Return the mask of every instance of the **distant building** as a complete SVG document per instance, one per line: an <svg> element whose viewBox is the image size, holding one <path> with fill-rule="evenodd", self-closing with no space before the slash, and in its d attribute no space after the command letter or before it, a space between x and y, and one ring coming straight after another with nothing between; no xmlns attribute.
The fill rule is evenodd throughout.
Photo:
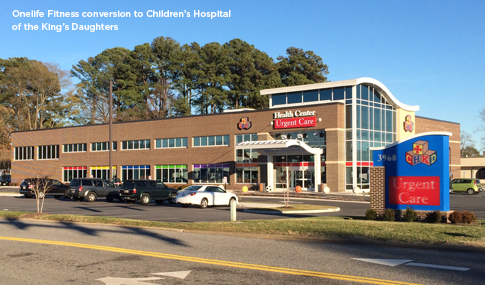
<svg viewBox="0 0 485 285"><path fill-rule="evenodd" d="M152 178L171 184L215 183L220 184L227 182L227 189L240 189L245 185L257 189L260 184L279 190L301 186L304 191L318 191L322 184L326 184L332 193L350 191L354 187L369 188L369 168L373 163L371 147L383 146L416 134L431 131L446 131L452 133L450 140L450 174L460 176L460 124L416 116L419 106L406 105L397 100L383 84L372 78L357 79L262 90L260 96L269 96L270 108L263 110L239 109L217 114L114 123L112 129L112 145L109 144L108 124L92 125L18 132L12 134L14 158L12 165L12 181L19 183L22 179L43 173L67 183L73 178L86 176L109 178L109 149L112 148L113 173L122 180L134 178Z"/></svg>
<svg viewBox="0 0 485 285"><path fill-rule="evenodd" d="M455 177L456 178L472 178L485 179L485 157L478 157L476 158L461 158L461 171L459 176Z"/></svg>

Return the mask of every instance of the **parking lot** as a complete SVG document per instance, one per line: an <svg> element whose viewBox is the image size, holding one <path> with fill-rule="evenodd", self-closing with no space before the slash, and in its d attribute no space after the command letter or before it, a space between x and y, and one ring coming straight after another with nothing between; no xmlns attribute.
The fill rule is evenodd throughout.
<svg viewBox="0 0 485 285"><path fill-rule="evenodd" d="M121 202L108 202L103 198L91 203L83 201L79 202L66 198L56 199L47 195L44 206L44 212L54 214L69 214L99 216L108 216L132 219L137 219L168 222L191 222L214 221L230 221L230 208L222 206L204 209L194 206L183 208L179 205L165 203L158 205L153 202L146 206L139 204L129 204ZM332 199L303 199L291 198L290 203L336 206L340 208L340 212L330 213L287 215L279 215L261 214L244 212L243 208L239 207L237 213L237 219L242 220L286 218L317 216L364 216L366 211L369 207L369 203L364 201L347 201L345 196L338 200L332 195ZM36 211L35 197L28 199L18 194L18 187L12 186L0 186L0 210L23 211ZM460 211L465 210L474 212L479 219L485 220L485 193L470 195L459 193L453 193L450 197L450 209ZM240 196L241 204L251 205L250 203L262 203L283 204L283 197L264 197Z"/></svg>

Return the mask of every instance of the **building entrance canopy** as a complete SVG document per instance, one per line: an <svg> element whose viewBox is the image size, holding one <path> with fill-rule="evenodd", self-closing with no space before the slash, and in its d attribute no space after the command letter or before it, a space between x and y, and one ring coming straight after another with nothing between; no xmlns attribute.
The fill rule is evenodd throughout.
<svg viewBox="0 0 485 285"><path fill-rule="evenodd" d="M273 156L284 153L308 153L314 155L314 161L315 161L313 170L315 181L313 188L315 191L321 183L321 156L323 153L323 149L319 148L313 148L304 142L297 140L268 140L266 141L249 141L238 143L235 147L235 149L250 149L257 150L261 155L266 155L267 159L266 165L267 167L267 178L266 185L270 186L272 189L276 189L274 167Z"/></svg>
<svg viewBox="0 0 485 285"><path fill-rule="evenodd" d="M250 148L254 150L258 150L261 154L270 156L275 153L278 153L292 151L303 151L315 155L322 154L323 150L319 148L313 148L309 146L305 142L297 140L268 140L266 141L249 141L238 143L235 147L235 149L246 149Z"/></svg>

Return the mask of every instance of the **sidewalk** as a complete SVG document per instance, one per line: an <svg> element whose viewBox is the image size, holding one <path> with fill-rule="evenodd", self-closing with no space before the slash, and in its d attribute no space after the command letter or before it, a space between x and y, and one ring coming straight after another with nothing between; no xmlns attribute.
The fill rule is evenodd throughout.
<svg viewBox="0 0 485 285"><path fill-rule="evenodd" d="M294 191L290 191L289 194L290 198L304 198L313 199L334 200L357 201L370 201L369 193L362 194L356 195L351 192L338 192L326 194L322 192L307 192L297 193ZM248 192L244 193L240 190L232 191L234 190L228 190L234 193L243 199L245 197L284 197L287 193L280 191L276 191L268 192L264 191L260 192L260 191L249 190Z"/></svg>

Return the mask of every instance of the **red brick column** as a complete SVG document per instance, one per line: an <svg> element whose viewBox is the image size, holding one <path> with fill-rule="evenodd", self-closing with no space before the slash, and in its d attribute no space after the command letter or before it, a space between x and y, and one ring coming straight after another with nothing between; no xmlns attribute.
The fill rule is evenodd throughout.
<svg viewBox="0 0 485 285"><path fill-rule="evenodd" d="M385 210L385 204L386 200L385 193L386 188L385 181L385 167L371 167L370 170L370 208L376 211L379 216L383 214Z"/></svg>

